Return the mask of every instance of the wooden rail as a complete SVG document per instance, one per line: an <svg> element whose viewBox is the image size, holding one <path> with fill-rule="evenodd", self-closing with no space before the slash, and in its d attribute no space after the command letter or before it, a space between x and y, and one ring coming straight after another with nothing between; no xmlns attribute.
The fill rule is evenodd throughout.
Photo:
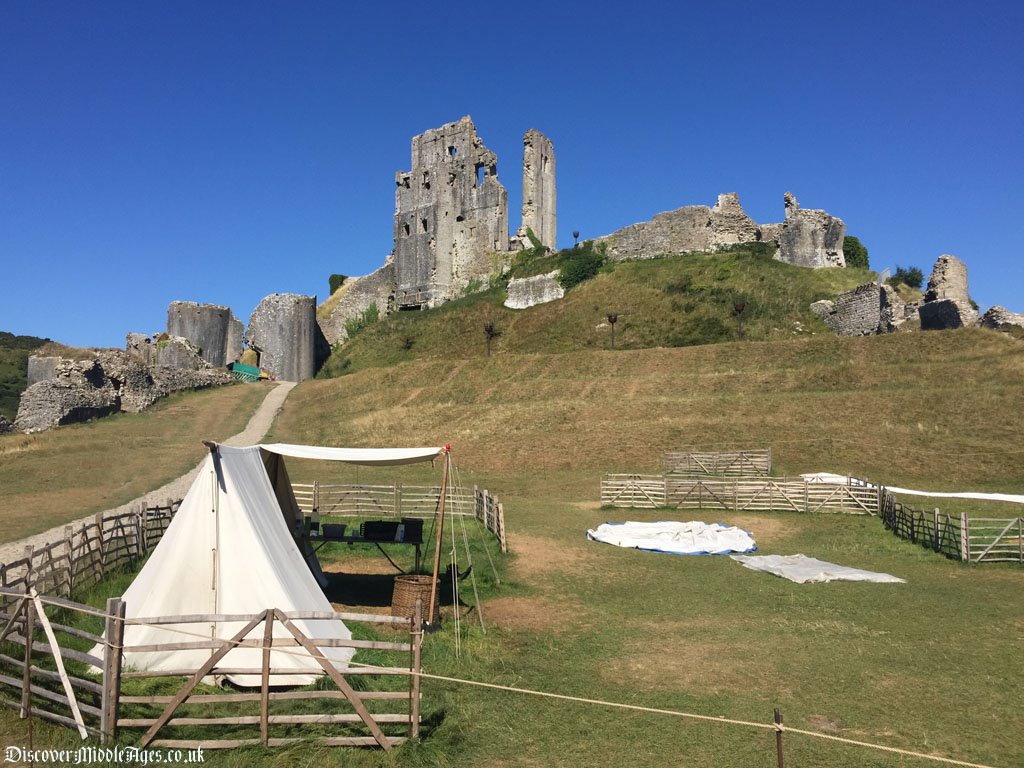
<svg viewBox="0 0 1024 768"><path fill-rule="evenodd" d="M801 478L744 477L740 478L686 477L670 475L606 475L601 482L601 503L607 505L637 508L668 507L691 510L754 511L781 511L862 514L878 514L878 489L854 482L841 484L810 483Z"/></svg>
<svg viewBox="0 0 1024 768"><path fill-rule="evenodd" d="M23 593L32 587L49 596L69 596L74 589L87 583L96 583L109 573L133 566L147 555L160 539L180 505L180 501L167 500L163 505L140 506L129 512L106 516L98 513L93 521L76 526L66 525L62 536L40 547L27 546L23 557L0 565L0 588L12 589ZM6 605L6 599L0 599L0 610Z"/></svg>
<svg viewBox="0 0 1024 768"><path fill-rule="evenodd" d="M732 450L724 451L710 451L694 449L666 452L664 456L664 465L666 474L728 476L770 476L772 466L771 449Z"/></svg>
<svg viewBox="0 0 1024 768"><path fill-rule="evenodd" d="M311 483L293 483L292 489L300 509L307 515L318 513L320 518L411 517L432 517L439 509L440 486L403 485L325 484L315 481ZM494 495L475 486L471 492L457 486L451 486L446 497L446 514L476 517L498 540L502 551L507 552L503 505Z"/></svg>
<svg viewBox="0 0 1024 768"><path fill-rule="evenodd" d="M124 645L125 603L114 597L106 602L104 638L74 627L97 609L67 600L31 599L38 593L0 588L12 612L0 616L3 650L14 653L0 653L0 703L23 714L70 727L109 743L133 730L142 732L137 745L230 748L246 744L280 747L310 736L309 726L317 726L315 741L332 746L377 746L385 750L419 735L422 617L419 603L412 619L384 615L325 612L285 612L271 607L256 614L169 616L131 619L131 623L148 623L181 629L182 641L137 645ZM295 622L327 620L357 621L407 629L409 641L321 638L307 636ZM213 653L199 666L173 670L124 671L125 653L184 650L193 648L209 648ZM201 684L208 676L248 674L261 680L257 690L227 694ZM373 667L339 667L323 651L335 647L372 650L377 654ZM312 673L327 678L334 687L318 682L314 689L273 690L275 677ZM261 649L261 662L251 668L233 668L220 664L235 647ZM282 653L302 653L308 661L301 670L273 667L272 650ZM246 624L232 636L195 640L194 635L208 635L209 626L227 621ZM179 689L173 694L150 695L151 679L179 678ZM71 647L78 640L102 646L101 656L89 655ZM238 705L236 714L225 715L221 704ZM354 675L365 681L356 689L346 679ZM381 654L397 654L391 662L381 660ZM246 727L255 729L251 738L245 735ZM188 727L188 739L179 729Z"/></svg>

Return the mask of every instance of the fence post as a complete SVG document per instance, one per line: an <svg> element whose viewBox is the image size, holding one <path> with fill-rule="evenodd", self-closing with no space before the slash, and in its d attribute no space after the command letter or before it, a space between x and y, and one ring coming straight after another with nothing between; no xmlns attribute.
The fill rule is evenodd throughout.
<svg viewBox="0 0 1024 768"><path fill-rule="evenodd" d="M965 512L960 512L960 545L961 561L970 561L969 519Z"/></svg>
<svg viewBox="0 0 1024 768"><path fill-rule="evenodd" d="M34 602L26 597L25 604L26 613L24 630L25 638L25 651L23 675L22 703L20 717L29 720L29 736L31 745L31 716L32 712L31 693L31 667L32 647L34 632ZM30 588L26 585L26 596Z"/></svg>
<svg viewBox="0 0 1024 768"><path fill-rule="evenodd" d="M508 553L506 536L505 535L505 524L504 519L503 504L499 502L497 506L497 523L499 542L502 553Z"/></svg>
<svg viewBox="0 0 1024 768"><path fill-rule="evenodd" d="M782 741L783 731L783 719L779 708L774 708L774 721L776 725L776 742L777 764L778 768L784 768L783 745Z"/></svg>
<svg viewBox="0 0 1024 768"><path fill-rule="evenodd" d="M410 683L410 738L414 739L418 738L420 714L420 690L421 646L423 630L422 613L422 599L417 597L410 630L411 640L411 669L412 673Z"/></svg>
<svg viewBox="0 0 1024 768"><path fill-rule="evenodd" d="M97 527L96 542L96 556L94 560L94 572L96 583L102 580L104 573L103 520L102 512L96 513L94 523Z"/></svg>
<svg viewBox="0 0 1024 768"><path fill-rule="evenodd" d="M24 557L27 561L25 579L25 588L27 592L35 584L34 577L34 566L33 562L34 550L34 545L29 544L24 547Z"/></svg>
<svg viewBox="0 0 1024 768"><path fill-rule="evenodd" d="M108 744L116 740L119 708L124 629L125 604L122 599L116 597L107 599L104 635L105 639L102 678L100 726L101 744Z"/></svg>
<svg viewBox="0 0 1024 768"><path fill-rule="evenodd" d="M933 511L933 550L937 552L941 552L941 538L939 528L939 520L940 512L938 508L934 508Z"/></svg>

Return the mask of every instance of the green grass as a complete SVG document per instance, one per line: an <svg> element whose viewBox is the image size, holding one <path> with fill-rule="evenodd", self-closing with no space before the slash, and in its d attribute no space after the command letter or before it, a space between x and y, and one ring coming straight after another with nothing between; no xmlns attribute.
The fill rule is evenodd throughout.
<svg viewBox="0 0 1024 768"><path fill-rule="evenodd" d="M791 726L998 766L1024 764L1021 699L1024 694L1024 568L960 564L893 537L876 518L786 513L713 515L705 521L737 524L753 532L762 554L802 554L901 576L908 583L799 585L742 568L724 557L681 557L618 549L584 540L585 530L605 521L681 518L668 511L600 509L599 478L607 471L659 472L662 451L692 446L735 448L771 446L778 475L830 469L909 488L1024 492L1018 457L1024 454L1024 344L1001 333L971 329L858 339L817 336L670 348L463 355L424 357L296 387L273 429L273 440L357 446L436 445L451 441L462 484L487 487L504 501L512 555L500 587L485 585L482 608L488 632L466 620L461 657L456 660L451 624L426 640L427 673L767 723L778 706ZM772 732L541 699L429 680L424 682L425 739L389 755L361 750L240 750L210 758L211 765L497 766L668 765L743 767L775 764ZM787 734L787 765L907 767L931 764ZM288 462L293 480L436 482L437 469L325 469L306 462ZM342 549L324 554L354 572L365 571L371 555ZM9 743L22 742L23 722L3 713L0 732ZM935 500L944 512L989 510L982 503ZM70 741L69 731L37 727L37 738ZM412 316L424 323L461 306ZM469 308L489 306L485 295L467 300ZM601 275L568 294L584 291L612 275ZM387 322L363 330L367 339ZM998 514L1021 514L1007 505Z"/></svg>
<svg viewBox="0 0 1024 768"><path fill-rule="evenodd" d="M8 332L0 331L0 414L13 422L16 415L21 394L27 386L27 359L33 352L50 340L29 336L16 336Z"/></svg>
<svg viewBox="0 0 1024 768"><path fill-rule="evenodd" d="M737 340L740 332L732 310L738 301L746 305L741 319L745 340L777 340L831 331L808 309L812 301L831 297L872 279L874 273L860 269L804 269L775 261L750 245L716 254L683 254L649 261L620 263L603 267L601 273L570 290L564 299L524 310L505 309L503 285L426 311L393 313L362 331L357 338L337 349L319 374L325 378L417 359L467 359L486 355L485 323L492 322L502 335L493 342L493 354L553 353L607 348L611 342L606 314L619 313L615 343L618 348L680 347ZM556 267L558 255L538 257L525 272L544 272Z"/></svg>

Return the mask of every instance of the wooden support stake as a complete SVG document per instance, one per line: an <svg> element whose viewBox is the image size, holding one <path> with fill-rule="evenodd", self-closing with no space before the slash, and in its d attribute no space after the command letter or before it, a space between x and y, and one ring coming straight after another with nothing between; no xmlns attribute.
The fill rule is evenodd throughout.
<svg viewBox="0 0 1024 768"><path fill-rule="evenodd" d="M50 646L51 652L63 685L67 699L80 735L83 740L89 738L77 701L74 690L66 673L60 647L57 642L36 590L32 588L30 592L32 600Z"/></svg>
<svg viewBox="0 0 1024 768"><path fill-rule="evenodd" d="M269 737L269 688L271 647L273 642L273 627L274 615L272 609L268 609L262 644L262 663L260 705L260 736L262 745L267 748Z"/></svg>
<svg viewBox="0 0 1024 768"><path fill-rule="evenodd" d="M222 646L200 667L167 705L159 717L141 738L138 745L139 749L145 749L153 740L158 732L170 719L174 712L189 696L202 679L210 673L221 659L231 650L235 647L235 642L245 638L252 630L266 619L268 611L264 610L253 619L229 640L224 641Z"/></svg>
<svg viewBox="0 0 1024 768"><path fill-rule="evenodd" d="M95 517L95 524L97 528L96 543L96 548L93 560L95 581L100 582L104 576L103 561L103 520L102 513L97 513ZM85 528L83 525L83 533Z"/></svg>
<svg viewBox="0 0 1024 768"><path fill-rule="evenodd" d="M776 725L776 741L777 763L778 768L784 768L783 744L782 740L783 734L783 719L779 708L774 708L774 721Z"/></svg>
<svg viewBox="0 0 1024 768"><path fill-rule="evenodd" d="M314 644L294 626L290 620L280 610L274 609L274 615L296 640L323 669L343 693L379 745L386 751L390 751L392 746L390 741L365 707L361 699L330 661L320 653Z"/></svg>
<svg viewBox="0 0 1024 768"><path fill-rule="evenodd" d="M960 512L960 534L961 536L960 545L961 561L970 561L969 519L965 512Z"/></svg>
<svg viewBox="0 0 1024 768"><path fill-rule="evenodd" d="M440 493L437 532L433 565L430 602L427 621L428 625L433 623L437 592L437 586L440 562L444 519L446 490L450 465L450 454L446 450L445 455ZM487 493L485 489L485 502Z"/></svg>
<svg viewBox="0 0 1024 768"><path fill-rule="evenodd" d="M117 723L119 716L120 693L123 656L124 622L126 605L122 599L116 597L107 599L104 634L105 642L102 681L100 726L101 744L113 743L117 736Z"/></svg>
<svg viewBox="0 0 1024 768"><path fill-rule="evenodd" d="M421 649L423 633L422 624L422 598L417 598L410 631L411 637L411 669L412 673L410 683L410 738L414 739L418 738L419 732L420 708L420 693Z"/></svg>
<svg viewBox="0 0 1024 768"><path fill-rule="evenodd" d="M25 658L23 672L21 719L29 719L29 742L31 745L31 676L30 678L32 649L34 638L34 606L26 594L25 603L26 612L25 631Z"/></svg>

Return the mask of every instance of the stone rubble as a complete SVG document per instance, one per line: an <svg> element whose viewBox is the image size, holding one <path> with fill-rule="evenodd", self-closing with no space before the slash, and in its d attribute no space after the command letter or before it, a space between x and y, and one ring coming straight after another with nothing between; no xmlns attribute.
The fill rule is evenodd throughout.
<svg viewBox="0 0 1024 768"><path fill-rule="evenodd" d="M565 292L558 280L559 270L548 273L524 278L513 278L509 283L507 289L507 297L503 305L513 309L523 309L563 298Z"/></svg>

